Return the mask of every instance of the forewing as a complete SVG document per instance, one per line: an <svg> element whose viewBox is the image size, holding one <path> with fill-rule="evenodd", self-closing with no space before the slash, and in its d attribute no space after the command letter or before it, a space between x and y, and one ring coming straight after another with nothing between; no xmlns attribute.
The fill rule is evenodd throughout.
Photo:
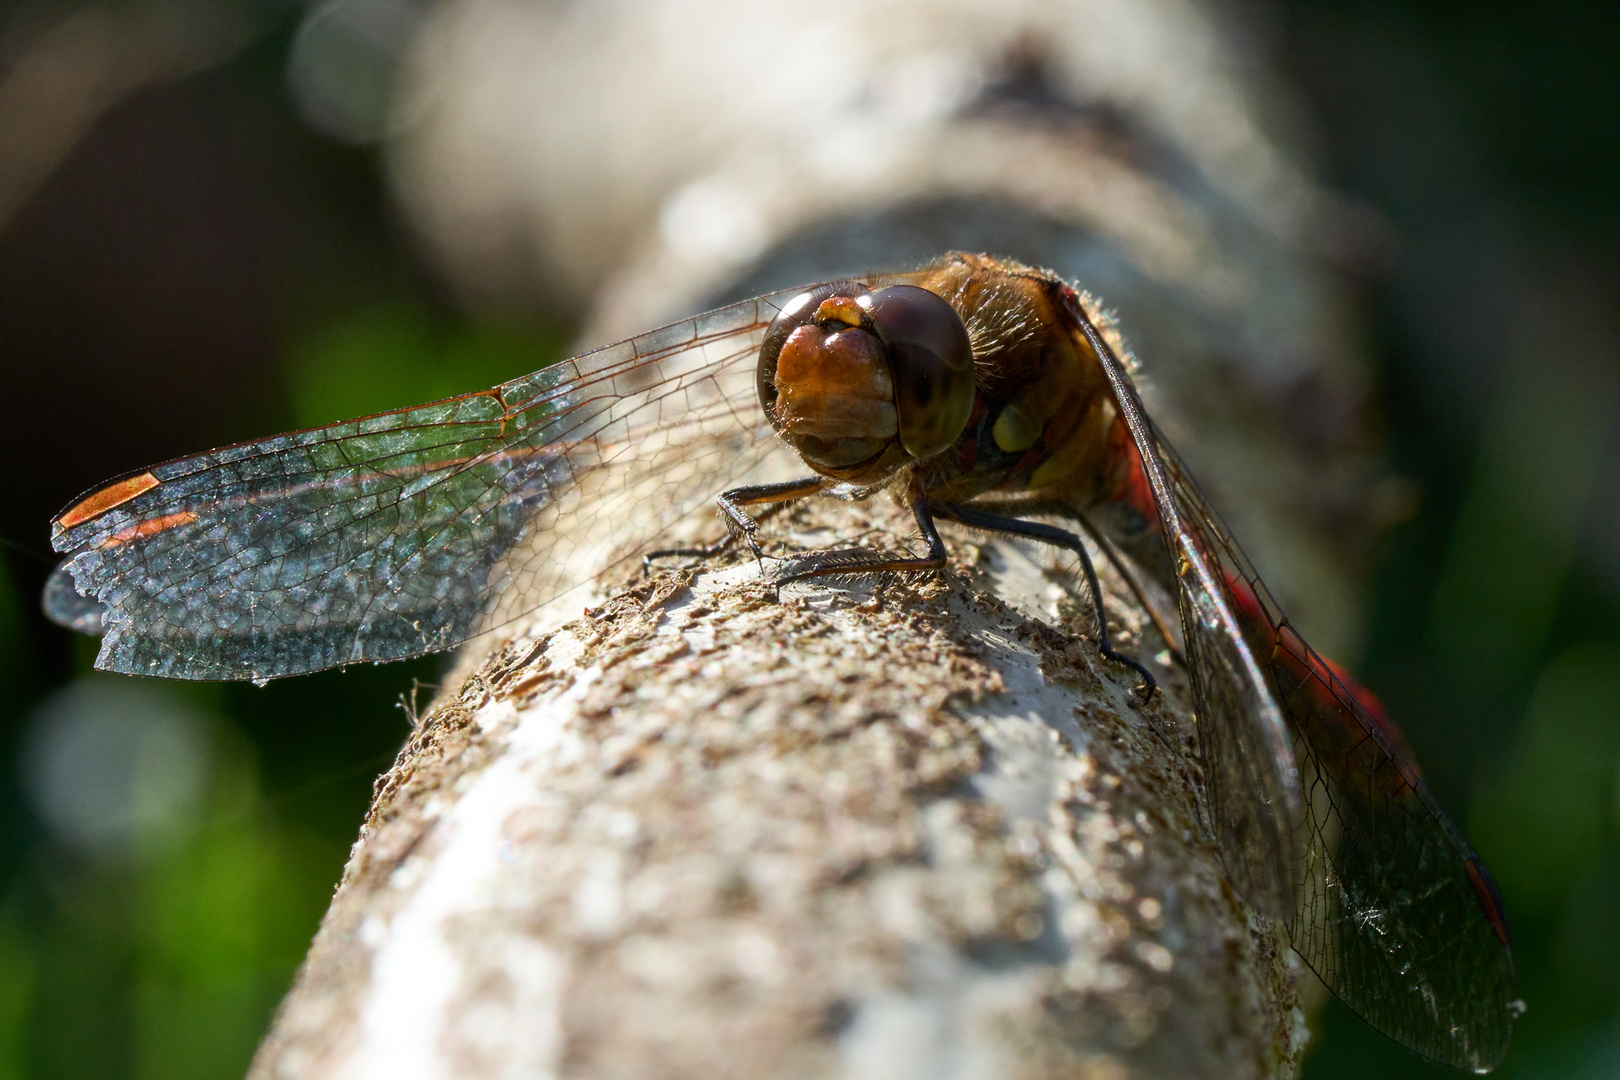
<svg viewBox="0 0 1620 1080"><path fill-rule="evenodd" d="M479 393L181 458L104 486L76 503L53 522L54 548L68 555L46 600L54 616L86 625L86 614L60 576L69 573L78 592L101 602L105 634L96 666L119 672L200 679L275 678L356 662L393 660L441 650L516 617L593 578L611 563L657 545L676 523L708 508L719 489L789 469L754 397L754 358L765 329L789 293L776 293L708 313L578 357Z"/></svg>
<svg viewBox="0 0 1620 1080"><path fill-rule="evenodd" d="M1302 818L1302 792L1287 723L1231 605L1220 568L1200 534L1196 517L1186 513L1160 451L1156 435L1126 370L1076 303L1071 309L1100 362L1141 457L1176 574L1185 653L1193 691L1207 811L1229 879L1253 908L1270 917L1286 920L1296 907L1303 854L1296 823Z"/></svg>
<svg viewBox="0 0 1620 1080"><path fill-rule="evenodd" d="M1201 543L1216 556L1228 587L1228 605L1237 615L1266 671L1290 728L1293 756L1300 766L1306 793L1300 832L1305 851L1299 903L1289 923L1291 944L1337 996L1377 1029L1430 1059L1480 1072L1493 1068L1506 1053L1518 1004L1505 915L1490 875L1437 804L1400 748L1398 732L1371 714L1359 695L1293 628L1173 450L1160 441L1183 519L1192 523Z"/></svg>
<svg viewBox="0 0 1620 1080"><path fill-rule="evenodd" d="M1437 804L1397 745L1398 735L1375 720L1356 693L1294 630L1173 449L1148 419L1125 369L1076 306L1083 332L1103 365L1143 463L1177 571L1184 635L1195 698L1208 797L1223 860L1239 891L1259 910L1286 920L1293 947L1331 990L1374 1028L1426 1057L1481 1073L1505 1056L1518 1003L1505 914L1490 876Z"/></svg>

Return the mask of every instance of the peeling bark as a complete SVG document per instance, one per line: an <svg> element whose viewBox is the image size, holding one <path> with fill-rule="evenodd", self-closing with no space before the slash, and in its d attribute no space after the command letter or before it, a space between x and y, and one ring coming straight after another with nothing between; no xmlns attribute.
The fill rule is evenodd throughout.
<svg viewBox="0 0 1620 1080"><path fill-rule="evenodd" d="M1199 827L1191 713L1181 673L1152 660L1164 646L1119 580L1100 564L1112 626L1157 672L1163 689L1142 705L1131 673L1102 659L1087 636L1071 566L1051 551L981 539L946 526L954 563L946 577L770 587L750 557L630 581L600 607L548 633L512 638L431 709L385 778L313 949L254 1065L252 1077L804 1077L1291 1077L1306 1034L1293 985L1299 973L1279 929L1252 923ZM816 499L770 523L802 546L876 529L904 537L906 519L883 499L857 505Z"/></svg>

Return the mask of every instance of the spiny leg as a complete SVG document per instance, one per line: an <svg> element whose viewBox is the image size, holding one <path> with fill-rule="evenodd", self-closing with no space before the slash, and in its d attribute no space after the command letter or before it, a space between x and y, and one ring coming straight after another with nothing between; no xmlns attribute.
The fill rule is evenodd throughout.
<svg viewBox="0 0 1620 1080"><path fill-rule="evenodd" d="M1095 527L1084 515L1076 514L1075 518L1086 533L1097 545L1125 582L1138 602L1147 613L1154 624L1172 657L1185 668L1186 664L1168 623L1158 608L1150 599L1137 576L1136 572L1109 538Z"/></svg>
<svg viewBox="0 0 1620 1080"><path fill-rule="evenodd" d="M746 486L723 492L716 500L727 524L727 536L719 541L702 547L657 549L643 555L643 571L648 573L654 560L667 557L692 557L708 559L730 548L740 536L746 540L757 561L762 559L762 552L755 538L760 520L779 511L787 502L813 494L823 489L827 481L819 476L772 484ZM773 504L758 519L749 515L742 507L763 503Z"/></svg>
<svg viewBox="0 0 1620 1080"><path fill-rule="evenodd" d="M970 527L1029 538L1073 551L1079 556L1097 624L1097 641L1099 650L1105 658L1134 670L1143 680L1138 690L1145 702L1156 687L1156 681L1150 672L1136 660L1118 652L1112 648L1098 580L1090 557L1081 538L1073 533L1044 524L984 513L964 506L940 503L936 508L940 514Z"/></svg>
<svg viewBox="0 0 1620 1080"><path fill-rule="evenodd" d="M946 564L947 551L919 482L914 479L904 496L927 545L927 553L921 557L882 558L878 557L852 559L825 552L806 556L807 565L779 579L776 584L781 585L811 578L866 574L903 573L942 569Z"/></svg>

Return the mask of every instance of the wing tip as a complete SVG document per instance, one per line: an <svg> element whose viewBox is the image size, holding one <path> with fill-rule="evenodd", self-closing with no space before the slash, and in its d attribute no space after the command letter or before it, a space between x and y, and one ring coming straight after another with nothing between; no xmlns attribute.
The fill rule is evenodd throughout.
<svg viewBox="0 0 1620 1080"><path fill-rule="evenodd" d="M106 608L100 601L79 592L68 568L69 559L54 568L48 579L41 600L42 610L51 621L70 630L92 636L99 636L105 632Z"/></svg>

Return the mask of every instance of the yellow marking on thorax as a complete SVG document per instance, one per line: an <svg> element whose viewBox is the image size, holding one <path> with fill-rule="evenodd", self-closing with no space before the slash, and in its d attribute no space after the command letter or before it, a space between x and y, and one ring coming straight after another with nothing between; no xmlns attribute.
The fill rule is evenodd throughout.
<svg viewBox="0 0 1620 1080"><path fill-rule="evenodd" d="M1032 416L1020 403L1015 401L1004 408L993 426L992 433L996 446L1004 452L1017 453L1026 450L1041 437L1046 417Z"/></svg>

